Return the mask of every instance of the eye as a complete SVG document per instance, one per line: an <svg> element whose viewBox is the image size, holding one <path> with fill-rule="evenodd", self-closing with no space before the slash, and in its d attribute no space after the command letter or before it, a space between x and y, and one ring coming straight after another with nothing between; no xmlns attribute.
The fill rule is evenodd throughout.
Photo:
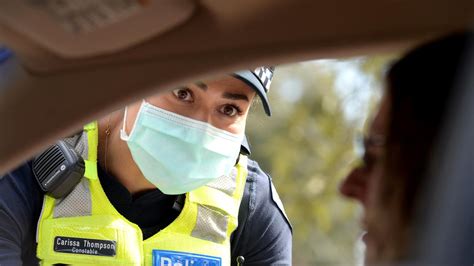
<svg viewBox="0 0 474 266"><path fill-rule="evenodd" d="M229 117L233 117L241 113L241 112L240 108L234 105L229 104L225 104L227 105L222 106L219 111L223 114Z"/></svg>
<svg viewBox="0 0 474 266"><path fill-rule="evenodd" d="M186 102L193 102L193 95L190 89L186 88L179 88L172 91L174 95L178 100Z"/></svg>

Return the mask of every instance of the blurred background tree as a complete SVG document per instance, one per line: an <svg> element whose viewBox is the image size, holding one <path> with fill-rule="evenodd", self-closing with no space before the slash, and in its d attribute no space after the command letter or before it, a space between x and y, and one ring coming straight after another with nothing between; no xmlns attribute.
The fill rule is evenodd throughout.
<svg viewBox="0 0 474 266"><path fill-rule="evenodd" d="M247 131L252 149L252 158L258 161L263 169L271 175L293 226L293 265L360 265L362 251L357 241L361 231L358 220L361 210L355 203L341 197L338 191L339 184L350 168L351 164L362 151L354 143L355 135L362 130L369 114L374 108L381 94L382 76L387 62L394 56L374 56L342 60L322 60L299 63L277 67L269 96L273 113L271 118L266 117L259 104L254 104L247 126Z"/></svg>

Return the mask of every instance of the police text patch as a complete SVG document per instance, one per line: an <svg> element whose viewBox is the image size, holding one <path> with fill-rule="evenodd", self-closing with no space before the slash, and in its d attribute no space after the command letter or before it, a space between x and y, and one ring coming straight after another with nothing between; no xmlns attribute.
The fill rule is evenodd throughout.
<svg viewBox="0 0 474 266"><path fill-rule="evenodd" d="M112 257L116 255L116 241L106 240L89 239L81 238L75 238L69 237L57 236L54 240L54 251L57 252L79 254L91 255L102 256L110 256Z"/></svg>
<svg viewBox="0 0 474 266"><path fill-rule="evenodd" d="M221 257L216 257L198 254L183 252L170 251L164 250L158 250L156 249L152 251L153 261L152 266L173 266L177 265L182 266L221 266Z"/></svg>

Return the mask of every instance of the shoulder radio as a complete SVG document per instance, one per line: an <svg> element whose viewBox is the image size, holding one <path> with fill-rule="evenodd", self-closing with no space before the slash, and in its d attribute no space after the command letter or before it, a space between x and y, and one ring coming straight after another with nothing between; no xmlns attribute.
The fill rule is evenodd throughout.
<svg viewBox="0 0 474 266"><path fill-rule="evenodd" d="M42 153L33 159L33 173L41 189L49 195L55 198L61 198L66 196L79 183L85 172L85 166L83 158L68 144L65 141L61 140L51 146Z"/></svg>

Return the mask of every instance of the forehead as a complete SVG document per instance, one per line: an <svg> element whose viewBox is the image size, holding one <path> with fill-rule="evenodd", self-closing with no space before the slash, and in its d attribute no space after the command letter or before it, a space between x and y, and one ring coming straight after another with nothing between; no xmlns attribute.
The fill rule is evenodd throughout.
<svg viewBox="0 0 474 266"><path fill-rule="evenodd" d="M389 119L390 103L390 97L386 93L382 98L380 103L379 108L371 124L369 131L369 136L372 135L380 135L385 136L388 132Z"/></svg>
<svg viewBox="0 0 474 266"><path fill-rule="evenodd" d="M224 76L219 78L196 82L195 85L206 90L225 91L237 93L242 93L248 96L252 96L256 94L255 90L243 81L232 76Z"/></svg>

